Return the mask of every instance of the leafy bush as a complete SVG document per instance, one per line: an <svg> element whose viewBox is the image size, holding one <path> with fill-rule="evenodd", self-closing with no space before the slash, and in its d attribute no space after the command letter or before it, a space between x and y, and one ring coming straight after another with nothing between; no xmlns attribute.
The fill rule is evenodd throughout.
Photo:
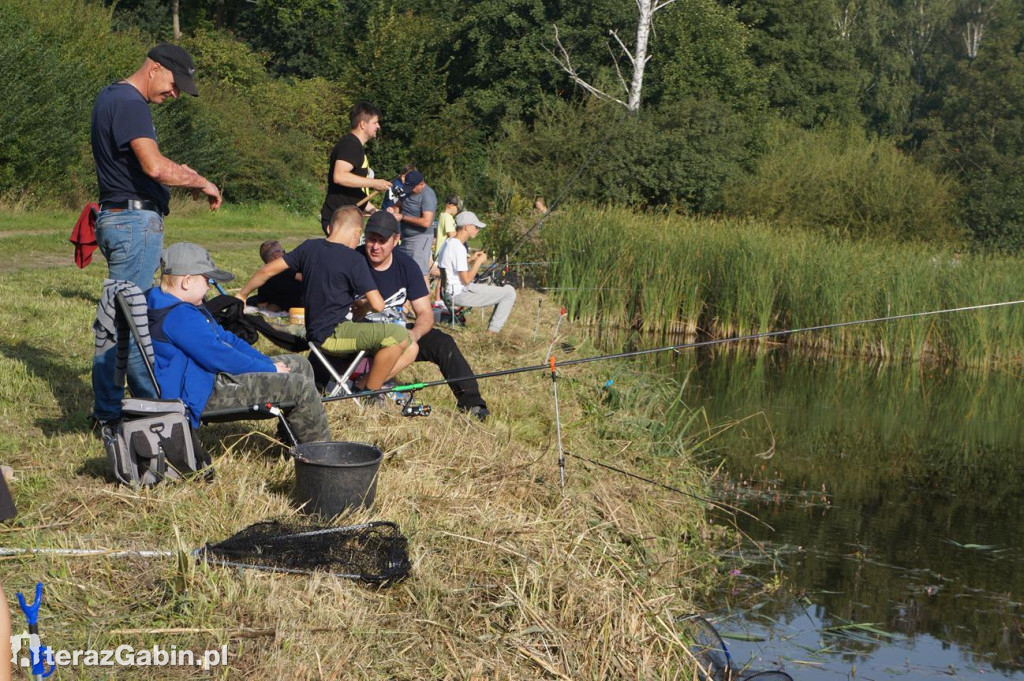
<svg viewBox="0 0 1024 681"><path fill-rule="evenodd" d="M868 138L857 128L832 128L808 131L779 123L775 125L767 151L752 174L734 178L725 191L725 207L729 213L756 216L763 219L843 237L885 237L900 240L949 240L957 237L956 223L955 182L914 162L888 141Z"/></svg>
<svg viewBox="0 0 1024 681"><path fill-rule="evenodd" d="M49 202L60 201L79 205L84 197L95 195L95 178L89 146L89 128L92 103L98 90L122 76L141 61L144 50L132 34L118 35L109 30L109 15L107 11L82 1L6 0L0 16L0 31L5 37L0 43L0 86L7 102L0 110L0 193L8 195L29 193Z"/></svg>
<svg viewBox="0 0 1024 681"><path fill-rule="evenodd" d="M204 86L200 99L187 98L153 109L159 125L166 120L167 156L200 169L216 182L218 177L228 200L268 200L282 202L298 210L313 211L322 199L322 186L329 149L347 127L347 103L338 86L320 78L287 82L271 78L262 67L262 57L226 35L201 31L183 43L206 73L218 78Z"/></svg>
<svg viewBox="0 0 1024 681"><path fill-rule="evenodd" d="M152 108L163 154L177 162L189 164L221 187L227 200L265 200L281 202L298 210L313 211L321 198L328 149L347 127L347 102L338 86L320 78L291 83L271 78L262 66L267 56L255 52L223 33L199 31L181 43L193 54L199 68L200 98L183 97ZM111 29L111 10L83 0L5 0L0 17L0 29L7 37L0 45L0 83L11 106L0 107L0 194L34 202L59 203L74 207L96 196L96 182L89 137L91 110L98 90L138 69L150 45L136 32L117 33Z"/></svg>
<svg viewBox="0 0 1024 681"><path fill-rule="evenodd" d="M552 200L557 197L645 206L667 206L693 212L711 212L722 208L722 185L747 167L759 141L759 126L711 96L682 100L630 116L618 107L594 103L574 104L550 98L532 127L517 121L507 125L494 153L490 171L498 186L506 186L521 194L541 194Z"/></svg>

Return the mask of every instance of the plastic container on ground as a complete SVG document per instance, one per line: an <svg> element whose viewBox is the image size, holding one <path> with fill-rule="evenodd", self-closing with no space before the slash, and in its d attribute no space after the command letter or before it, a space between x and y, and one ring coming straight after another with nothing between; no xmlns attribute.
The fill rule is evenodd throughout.
<svg viewBox="0 0 1024 681"><path fill-rule="evenodd" d="M317 513L327 518L331 518L351 508L361 506L367 508L372 506L376 492L377 475L384 453L371 443L344 442L315 442L300 444L293 449L296 473L295 499L305 513Z"/></svg>

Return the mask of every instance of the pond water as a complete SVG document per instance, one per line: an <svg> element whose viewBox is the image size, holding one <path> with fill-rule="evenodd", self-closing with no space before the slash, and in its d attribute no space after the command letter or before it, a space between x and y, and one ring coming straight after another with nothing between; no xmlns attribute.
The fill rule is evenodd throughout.
<svg viewBox="0 0 1024 681"><path fill-rule="evenodd" d="M704 406L711 423L737 423L714 441L708 466L720 466L715 483L719 498L750 512L759 522L738 514L736 524L750 539L726 560L730 573L717 608L708 615L723 635L735 661L759 669L783 669L799 681L844 678L857 679L1024 678L1024 411L1024 381L1005 373L976 373L910 365L879 366L842 360L807 359L782 352L700 355L688 366L687 404ZM777 579L778 589L765 589Z"/></svg>

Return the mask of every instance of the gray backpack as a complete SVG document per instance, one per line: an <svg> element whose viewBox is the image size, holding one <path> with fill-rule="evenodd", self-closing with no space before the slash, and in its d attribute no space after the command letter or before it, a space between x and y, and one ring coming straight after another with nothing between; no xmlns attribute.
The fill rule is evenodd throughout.
<svg viewBox="0 0 1024 681"><path fill-rule="evenodd" d="M180 400L126 398L122 404L123 419L115 428L103 427L102 436L108 460L118 481L134 488L152 486L167 478L179 480L199 475L207 479L212 477L211 459L199 442L186 414L186 408Z"/></svg>

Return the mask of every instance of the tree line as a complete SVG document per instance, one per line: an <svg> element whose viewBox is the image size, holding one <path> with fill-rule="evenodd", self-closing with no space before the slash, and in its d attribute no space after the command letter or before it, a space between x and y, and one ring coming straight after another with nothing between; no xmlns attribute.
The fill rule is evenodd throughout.
<svg viewBox="0 0 1024 681"><path fill-rule="evenodd" d="M156 108L157 125L169 154L221 180L227 200L273 200L311 211L321 197L328 149L347 127L346 110L354 101L368 98L384 110L382 135L368 150L376 171L390 177L409 161L418 164L431 184L501 210L534 195L699 214L750 215L839 236L958 241L980 248L1016 251L1024 247L1024 52L1024 8L1018 0L622 0L424 0L410 5L378 0L0 0L0 26L8 37L0 48L0 84L13 95L0 113L0 192L6 194L88 196L92 180L87 117L96 90L131 71L153 41L173 39L174 16L200 68L201 97ZM646 6L648 24L641 52L640 11ZM642 89L634 77L642 65Z"/></svg>

